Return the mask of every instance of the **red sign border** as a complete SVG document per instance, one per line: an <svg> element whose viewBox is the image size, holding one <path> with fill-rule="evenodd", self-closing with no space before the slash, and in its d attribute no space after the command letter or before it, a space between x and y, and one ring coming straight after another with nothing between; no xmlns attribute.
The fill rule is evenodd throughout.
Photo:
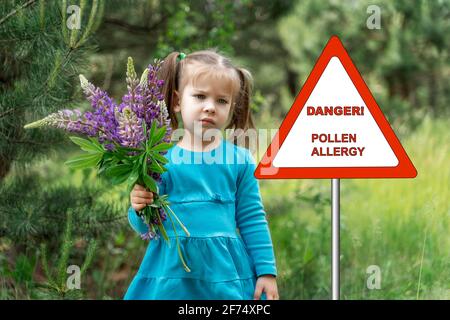
<svg viewBox="0 0 450 320"><path fill-rule="evenodd" d="M333 35L328 42L323 50L305 83L287 114L273 140L262 158L253 175L258 179L282 179L315 178L321 179L328 178L411 178L417 177L417 171L402 146L363 79L337 35ZM363 100L370 111L381 131L397 158L399 162L396 167L301 167L297 168L293 167L273 167L272 162L307 101L326 67L332 57L338 57ZM279 140L279 144L273 142Z"/></svg>

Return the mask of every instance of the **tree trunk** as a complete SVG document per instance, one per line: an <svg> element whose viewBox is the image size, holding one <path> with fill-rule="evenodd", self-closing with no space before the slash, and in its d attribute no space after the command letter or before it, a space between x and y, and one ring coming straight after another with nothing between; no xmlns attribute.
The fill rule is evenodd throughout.
<svg viewBox="0 0 450 320"><path fill-rule="evenodd" d="M6 176L10 170L11 166L11 161L8 159L2 158L0 162L0 181L2 181Z"/></svg>

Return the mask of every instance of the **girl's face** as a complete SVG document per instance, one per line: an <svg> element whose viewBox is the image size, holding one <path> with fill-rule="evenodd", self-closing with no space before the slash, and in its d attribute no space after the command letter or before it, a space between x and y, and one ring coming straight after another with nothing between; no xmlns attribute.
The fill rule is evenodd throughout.
<svg viewBox="0 0 450 320"><path fill-rule="evenodd" d="M232 90L231 86L227 87L219 79L207 79L207 77L202 77L196 80L195 86L190 82L184 87L181 98L176 90L175 97L174 112L181 112L184 129L189 131L191 135L200 134L203 136L203 132L208 129L213 128L221 130L225 127L229 120L232 101ZM194 131L194 127L203 129Z"/></svg>

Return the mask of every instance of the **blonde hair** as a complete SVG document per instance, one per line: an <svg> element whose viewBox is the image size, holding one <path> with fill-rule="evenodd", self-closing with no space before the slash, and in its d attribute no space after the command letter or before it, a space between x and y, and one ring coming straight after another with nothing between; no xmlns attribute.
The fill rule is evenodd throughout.
<svg viewBox="0 0 450 320"><path fill-rule="evenodd" d="M236 144L239 137L249 129L255 129L250 106L253 87L253 78L250 72L244 68L234 66L229 58L218 52L217 48L211 48L205 50L197 51L186 55L184 59L178 61L179 52L171 52L163 61L159 73L159 79L164 80L164 85L162 91L171 121L171 126L173 130L178 129L178 120L174 111L174 92L177 91L181 98L184 87L190 82L195 84L196 80L203 76L210 76L227 81L231 86L233 95L232 99L230 112L232 113L230 122L225 129L242 129L241 134L234 136L232 142ZM185 73L189 76L184 78ZM244 142L247 148L248 143ZM187 70L190 71L188 75Z"/></svg>

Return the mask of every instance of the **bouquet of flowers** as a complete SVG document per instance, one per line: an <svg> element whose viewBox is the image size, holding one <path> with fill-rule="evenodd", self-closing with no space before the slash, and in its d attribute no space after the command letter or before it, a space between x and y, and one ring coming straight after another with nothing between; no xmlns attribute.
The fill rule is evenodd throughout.
<svg viewBox="0 0 450 320"><path fill-rule="evenodd" d="M175 219L186 234L190 236L188 231L169 206L168 195L159 195L159 189L157 183L161 183L161 174L168 170L163 166L169 161L163 156L172 145L170 138L171 133L170 120L161 90L165 81L157 79L157 73L161 66L162 61L157 59L146 68L139 80L135 71L133 60L129 56L127 66L126 80L128 92L122 97L122 101L119 105L104 91L90 83L84 76L80 75L81 87L91 105L93 110L82 113L79 109L71 110L67 109L61 110L35 122L25 125L26 129L44 126L52 126L86 137L70 136L71 140L87 152L64 163L74 169L93 167L98 168L98 175L106 176L113 185L128 183L128 193L130 193L136 183L143 185L154 193L154 202L138 213L148 227L148 232L140 236L145 240L158 239L161 234L169 245L171 245L163 223L168 217L171 221L176 237L178 254L185 270L191 272L183 258L174 222Z"/></svg>

